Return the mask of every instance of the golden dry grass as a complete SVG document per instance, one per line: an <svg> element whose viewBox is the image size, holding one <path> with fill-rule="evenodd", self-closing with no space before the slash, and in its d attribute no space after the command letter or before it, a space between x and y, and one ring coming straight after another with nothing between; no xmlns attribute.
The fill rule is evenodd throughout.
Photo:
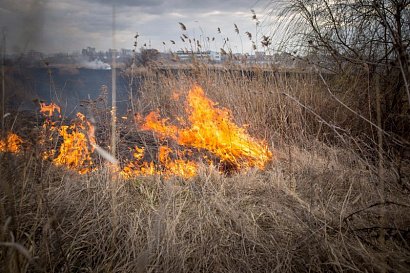
<svg viewBox="0 0 410 273"><path fill-rule="evenodd" d="M376 177L361 159L347 152L316 143L311 152L293 147L278 156L279 160L265 172L257 171L226 177L204 166L199 176L189 181L176 178L166 181L159 177L137 178L131 181L112 181L105 171L86 176L73 175L51 166L42 166L32 159L21 157L2 162L2 172L9 180L2 182L2 226L1 241L17 245L25 250L9 245L1 245L2 272L379 272L385 265L380 258L385 254L389 271L407 272L409 257L408 241L409 211L407 195L392 189L388 194L394 202L386 205L389 209L388 222L390 227L385 247L377 242L379 216L378 201ZM387 173L387 182L391 179Z"/></svg>
<svg viewBox="0 0 410 273"><path fill-rule="evenodd" d="M410 265L410 220L408 194L400 184L397 164L387 152L382 172L386 188L386 202L381 204L378 172L375 153L362 137L367 127L363 122L360 130L360 119L353 119L351 114L327 95L317 77L311 74L297 75L276 74L266 75L257 71L251 77L235 74L214 72L204 67L198 67L187 75L179 72L166 74L150 72L141 88L141 94L134 103L137 111L143 113L159 108L164 115L172 117L183 113L182 104L169 99L173 91L186 92L194 80L199 83L213 100L230 109L236 122L248 125L249 132L256 137L266 139L275 154L275 160L263 171L252 171L227 177L206 166L202 166L198 176L190 180L175 178L165 180L162 176L138 177L129 181L115 180L103 165L98 172L80 176L39 160L36 154L28 152L17 155L1 154L0 177L0 272L408 272ZM388 209L385 243L379 243L381 207Z"/></svg>

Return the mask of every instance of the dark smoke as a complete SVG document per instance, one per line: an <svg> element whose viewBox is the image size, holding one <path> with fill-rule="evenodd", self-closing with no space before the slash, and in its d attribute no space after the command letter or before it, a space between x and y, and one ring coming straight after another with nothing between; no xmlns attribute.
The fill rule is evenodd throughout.
<svg viewBox="0 0 410 273"><path fill-rule="evenodd" d="M41 48L41 46L48 42L44 38L44 29L45 13L48 0L26 0L22 1L8 0L0 0L0 27L5 30L7 47L8 51L14 51L14 53L23 53L28 50Z"/></svg>
<svg viewBox="0 0 410 273"><path fill-rule="evenodd" d="M27 11L24 15L22 21L23 19L24 30L20 39L18 40L23 43L25 49L32 48L36 48L40 47L44 43L48 43L43 39L44 23L44 19L45 11L47 0L32 0L26 2L31 2Z"/></svg>

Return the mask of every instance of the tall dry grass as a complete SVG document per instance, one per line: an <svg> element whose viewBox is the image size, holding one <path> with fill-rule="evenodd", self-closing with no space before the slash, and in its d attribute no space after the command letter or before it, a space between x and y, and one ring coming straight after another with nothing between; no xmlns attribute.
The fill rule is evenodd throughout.
<svg viewBox="0 0 410 273"><path fill-rule="evenodd" d="M208 166L202 166L198 176L190 180L159 177L137 177L129 181L111 181L111 175L102 164L99 171L83 176L79 176L40 160L38 155L29 151L17 155L1 154L0 177L0 272L7 272L408 272L410 264L410 223L408 194L399 182L406 183L405 175L398 172L397 165L388 155L380 168L376 163L377 155L371 143L366 146L363 127L368 126L346 110L328 94L322 81L314 74L267 73L257 69L250 71L234 67L221 71L198 64L187 72L152 69L145 74L138 98L133 103L137 112L145 113L158 108L163 116L175 117L184 113L183 102L170 99L174 91L185 94L193 82L199 83L213 100L230 109L236 122L247 126L251 135L265 139L274 152L275 159L265 170L224 176ZM378 171L382 168L385 187L384 202L380 202ZM385 221L387 226L380 226L381 206L388 211ZM378 238L381 230L385 230L385 244L380 244ZM131 124L118 126L140 134Z"/></svg>
<svg viewBox="0 0 410 273"><path fill-rule="evenodd" d="M6 179L2 183L1 272L254 272L378 272L385 266L392 272L404 272L408 271L409 251L408 241L409 235L408 200L407 195L391 189L386 199L395 201L385 205L389 208L386 245L382 247L378 244L377 235L380 229L378 217L379 209L375 174L356 155L317 142L311 151L292 147L289 154L280 154L277 162L265 172L253 172L226 177L204 166L198 177L188 181L176 178L165 181L160 177L138 178L128 182L112 183L104 170L87 176L77 176L51 166L43 166L28 154L2 161L1 172ZM381 255L387 255L387 265L380 261Z"/></svg>

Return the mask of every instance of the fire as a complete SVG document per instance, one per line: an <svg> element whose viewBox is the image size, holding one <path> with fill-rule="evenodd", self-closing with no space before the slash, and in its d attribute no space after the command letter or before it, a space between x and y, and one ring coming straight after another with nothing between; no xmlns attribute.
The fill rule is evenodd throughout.
<svg viewBox="0 0 410 273"><path fill-rule="evenodd" d="M160 146L159 148L158 155L159 161L164 168L163 173L168 176L173 175L190 178L189 177L194 177L197 173L197 164L191 161L182 159L172 159L171 155L173 151L172 149L166 146Z"/></svg>
<svg viewBox="0 0 410 273"><path fill-rule="evenodd" d="M153 111L144 118L139 113L135 117L142 130L152 131L159 139L157 147L145 147L135 146L132 150L132 160L118 164L124 167L118 170L121 176L126 179L138 176L160 175L166 177L177 176L187 178L197 176L199 164L217 165L221 172L230 172L246 170L256 168L263 170L272 159L272 154L265 142L255 139L249 135L244 127L234 124L231 112L227 108L217 107L216 103L206 97L202 88L195 84L187 94L185 108L186 116L176 117L174 122L166 118L161 118L159 111ZM88 173L96 169L93 159L94 150L108 161L118 161L97 144L94 127L80 111L74 120L68 124L62 123L60 106L53 103L40 103L40 111L46 118L44 122L40 136L37 142L41 151L42 158L49 161L58 166L63 166L70 170L83 174ZM9 133L6 140L0 140L0 152L17 152L21 149L22 139L15 134ZM179 101L182 97L182 93L173 93L172 100Z"/></svg>
<svg viewBox="0 0 410 273"><path fill-rule="evenodd" d="M40 102L40 113L44 115L46 118L42 126L42 130L38 142L42 151L41 154L43 160L51 159L55 157L56 151L54 148L55 144L54 142L56 135L58 135L60 121L54 120L56 114L61 119L61 108L57 105L51 102L48 106L46 103Z"/></svg>
<svg viewBox="0 0 410 273"><path fill-rule="evenodd" d="M158 164L154 164L153 160L152 162L143 161L145 153L145 149L143 148L135 147L135 151L133 155L135 161L129 163L125 166L121 172L121 175L125 178L130 178L136 176L162 175L167 177L174 176L178 176L187 178L195 176L197 173L197 163L179 158L175 159L172 158L173 150L166 146L160 146L158 150L157 156L158 160Z"/></svg>
<svg viewBox="0 0 410 273"><path fill-rule="evenodd" d="M20 152L21 148L21 143L22 145L23 141L18 135L14 133L8 132L7 135L6 139L2 140L0 138L0 152L5 152L16 153Z"/></svg>
<svg viewBox="0 0 410 273"><path fill-rule="evenodd" d="M150 112L143 121L142 129L154 131L160 138L169 138L175 141L180 145L210 152L213 155L220 159L220 162L227 165L234 170L241 170L253 167L264 169L266 165L272 158L272 153L264 142L256 140L249 135L243 127L240 127L233 122L231 114L229 110L224 108L217 108L216 103L206 97L202 88L195 84L188 94L186 112L189 120L179 117L178 120L183 124L189 125L181 128L174 125L170 125L168 119L161 119L158 112Z"/></svg>
<svg viewBox="0 0 410 273"><path fill-rule="evenodd" d="M60 127L59 133L63 138L63 142L60 147L58 156L53 159L53 163L59 166L65 166L70 169L77 171L81 174L87 173L92 170L93 162L91 156L93 149L90 145L89 141L85 132L90 130L91 125L86 119L84 115L78 112L77 115L78 123L74 123L68 126L66 125Z"/></svg>
<svg viewBox="0 0 410 273"><path fill-rule="evenodd" d="M48 106L46 103L40 102L40 113L48 117L52 117L55 112L56 112L60 115L58 116L61 117L61 107L54 103L50 103Z"/></svg>
<svg viewBox="0 0 410 273"><path fill-rule="evenodd" d="M42 126L43 130L44 136L40 143L43 144L51 141L55 141L55 131L62 140L58 150L49 147L42 155L43 159L50 159L56 166L64 166L69 169L76 171L81 174L87 173L93 170L93 163L91 155L94 149L92 145L95 144L94 132L94 128L82 113L77 113L76 120L69 125L58 125L60 122L53 120L54 116L58 114L58 118L61 118L61 109L58 105L51 103L48 105L44 103L40 103L40 112L47 118Z"/></svg>
<svg viewBox="0 0 410 273"><path fill-rule="evenodd" d="M134 176L142 176L153 175L157 173L153 162L148 163L143 161L142 160L144 156L145 150L144 148L139 148L137 145L133 154L135 161L130 162L125 166L121 172L121 175L125 178L131 178Z"/></svg>

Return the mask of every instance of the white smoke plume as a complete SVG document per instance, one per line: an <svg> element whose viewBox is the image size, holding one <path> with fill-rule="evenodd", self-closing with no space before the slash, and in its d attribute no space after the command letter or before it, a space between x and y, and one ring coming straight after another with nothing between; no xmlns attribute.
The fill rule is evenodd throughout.
<svg viewBox="0 0 410 273"><path fill-rule="evenodd" d="M83 60L79 62L79 68L96 69L107 70L111 70L111 66L109 64L105 63L98 59L91 61L87 61Z"/></svg>

